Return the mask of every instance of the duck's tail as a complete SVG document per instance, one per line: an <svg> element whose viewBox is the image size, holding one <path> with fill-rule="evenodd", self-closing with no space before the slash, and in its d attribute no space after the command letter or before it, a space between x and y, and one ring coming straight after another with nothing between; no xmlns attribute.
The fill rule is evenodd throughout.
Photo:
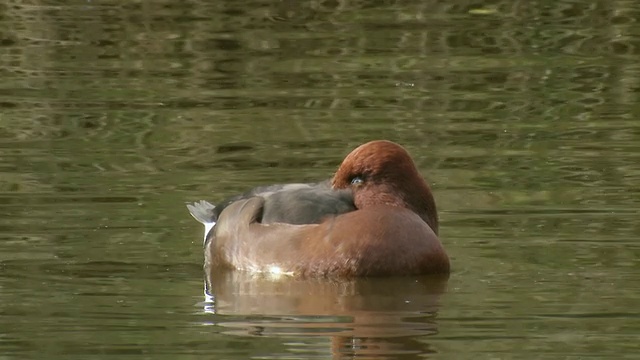
<svg viewBox="0 0 640 360"><path fill-rule="evenodd" d="M214 212L215 206L208 202L204 200L200 200L191 204L186 205L192 217L205 226L204 237L204 242L206 242L206 239L209 232L215 225L217 220L217 216Z"/></svg>

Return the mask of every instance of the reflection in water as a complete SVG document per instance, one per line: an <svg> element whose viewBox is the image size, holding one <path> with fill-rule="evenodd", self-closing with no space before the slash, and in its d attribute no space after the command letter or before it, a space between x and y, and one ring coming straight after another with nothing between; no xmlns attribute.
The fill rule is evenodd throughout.
<svg viewBox="0 0 640 360"><path fill-rule="evenodd" d="M372 355L413 354L422 356L426 353L434 352L422 337L438 333L436 319L441 297L447 288L447 277L408 277L337 280L327 279L301 279L288 277L272 278L244 273L213 270L206 271L205 292L208 301L204 310L221 316L216 324L227 329L225 333L254 336L328 336L331 340L331 352L334 357ZM290 342L288 346L303 347L302 343ZM294 353L304 349L289 349Z"/></svg>

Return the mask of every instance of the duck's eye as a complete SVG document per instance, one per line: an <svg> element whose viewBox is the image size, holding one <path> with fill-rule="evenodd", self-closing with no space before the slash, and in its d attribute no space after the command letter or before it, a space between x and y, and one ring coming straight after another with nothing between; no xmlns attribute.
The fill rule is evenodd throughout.
<svg viewBox="0 0 640 360"><path fill-rule="evenodd" d="M356 176L352 178L350 183L352 186L356 186L361 185L364 183L364 179L360 176Z"/></svg>

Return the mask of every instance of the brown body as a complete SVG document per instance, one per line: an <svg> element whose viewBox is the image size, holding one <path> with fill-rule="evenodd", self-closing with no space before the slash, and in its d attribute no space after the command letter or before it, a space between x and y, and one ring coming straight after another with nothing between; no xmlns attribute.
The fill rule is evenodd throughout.
<svg viewBox="0 0 640 360"><path fill-rule="evenodd" d="M332 189L352 189L356 210L338 215L331 215L319 224L295 225L280 223L265 224L260 222L264 209L265 199L260 196L241 199L230 204L223 210L214 229L210 232L205 251L206 265L258 272L278 272L304 276L373 276L448 273L450 267L448 257L437 236L438 220L435 203L429 187L419 173L407 152L399 145L386 141L373 141L357 148L345 158L332 180Z"/></svg>

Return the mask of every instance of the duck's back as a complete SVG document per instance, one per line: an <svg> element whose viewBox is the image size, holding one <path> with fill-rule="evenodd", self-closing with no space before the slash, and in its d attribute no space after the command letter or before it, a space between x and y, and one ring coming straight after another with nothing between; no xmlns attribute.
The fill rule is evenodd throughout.
<svg viewBox="0 0 640 360"><path fill-rule="evenodd" d="M329 216L333 216L356 210L355 209L352 192L348 190L340 190L338 191L327 188L315 187L302 188L280 191L271 194L265 197L264 211L260 222L268 224L271 223L284 223L300 225L305 224L317 224Z"/></svg>
<svg viewBox="0 0 640 360"><path fill-rule="evenodd" d="M316 183L304 183L282 184L257 187L242 194L231 197L217 204L212 211L216 221L227 206L236 201L258 196L265 199L263 211L260 222L267 224L272 223L305 224L315 224L319 223L328 216L332 216L355 210L352 192L348 190L331 190L328 181Z"/></svg>

